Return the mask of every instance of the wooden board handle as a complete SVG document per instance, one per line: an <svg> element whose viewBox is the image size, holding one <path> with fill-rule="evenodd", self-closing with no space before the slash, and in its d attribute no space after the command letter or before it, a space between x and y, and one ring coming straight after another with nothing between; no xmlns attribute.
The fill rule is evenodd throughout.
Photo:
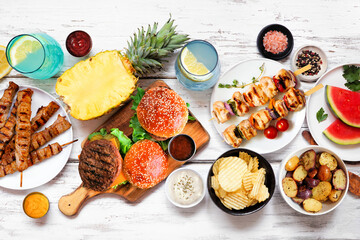
<svg viewBox="0 0 360 240"><path fill-rule="evenodd" d="M81 185L73 192L60 198L60 199L58 203L58 207L59 209L64 215L71 216L75 215L79 210L82 205L86 199L90 198L99 194L101 193L86 188Z"/></svg>

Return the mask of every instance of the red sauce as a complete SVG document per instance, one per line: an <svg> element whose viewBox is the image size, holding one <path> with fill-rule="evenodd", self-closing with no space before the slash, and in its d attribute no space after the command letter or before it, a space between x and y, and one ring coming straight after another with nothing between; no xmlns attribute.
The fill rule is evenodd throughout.
<svg viewBox="0 0 360 240"><path fill-rule="evenodd" d="M190 158L193 154L195 150L195 147L192 140L189 136L184 135L180 135L175 137L174 137L171 142L169 148L169 150L173 158L177 160L186 160Z"/></svg>
<svg viewBox="0 0 360 240"><path fill-rule="evenodd" d="M66 40L66 47L69 53L74 56L77 57L82 57L87 55L90 51L92 47L92 42L91 38L86 32L82 31L78 30L80 31L75 31L69 34L69 35Z"/></svg>

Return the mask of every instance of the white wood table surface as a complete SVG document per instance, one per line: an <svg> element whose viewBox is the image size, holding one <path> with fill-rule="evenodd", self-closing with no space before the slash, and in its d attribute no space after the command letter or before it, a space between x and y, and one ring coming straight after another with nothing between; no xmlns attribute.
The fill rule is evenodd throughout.
<svg viewBox="0 0 360 240"><path fill-rule="evenodd" d="M36 32L45 32L52 36L62 45L65 55L65 62L62 72L80 60L69 55L64 46L65 39L70 32L81 29L87 31L93 39L92 56L101 50L124 49L127 41L137 28L157 21L161 26L172 15L178 26L177 31L189 34L192 39L203 39L211 42L216 48L219 54L223 73L233 65L243 60L261 57L256 47L256 36L263 26L273 23L283 24L291 30L294 38L294 50L304 44L315 44L324 50L328 58L329 69L341 64L360 62L360 0L297 1L235 0L192 0L174 1L170 0L136 1L74 1L66 0L55 2L42 0L34 1L21 0L17 1L1 0L0 45L6 45L11 38L18 34ZM60 197L73 191L81 182L78 172L78 156L81 150L80 142L94 129L110 116L106 116L90 121L81 121L71 118L74 134L80 141L74 145L70 159L59 175L45 185L31 190L17 191L0 188L0 239L140 239L356 239L360 239L360 199L349 193L341 205L331 213L317 217L301 215L289 207L282 198L277 186L272 200L264 209L250 216L238 217L227 215L215 206L207 194L201 204L191 209L181 209L174 206L166 199L163 182L151 190L145 197L134 203L130 203L117 196L109 195L102 195L88 201L77 216L67 217L58 210L58 201ZM206 148L199 152L191 162L187 163L187 167L200 172L205 180L212 162L222 153L229 149L211 123L209 110L211 89L201 92L193 92L186 89L177 81L173 70L175 54L165 66L165 70L139 80L140 86L146 86L155 80L162 79L191 105L190 109L201 122L212 138ZM46 217L37 220L27 217L22 211L22 202L26 194L33 191L43 192L50 199L50 209ZM5 88L10 80L20 84L36 86L56 96L55 89L56 77L46 80L32 80L13 71L0 82L0 88ZM301 131L307 130L306 120L299 134L289 145L278 151L263 156L271 162L277 176L279 163L285 156L294 150L309 144L301 137ZM360 162L346 164L350 171L360 174ZM279 62L290 68L290 57ZM313 84L302 84L302 88L306 90L311 88Z"/></svg>

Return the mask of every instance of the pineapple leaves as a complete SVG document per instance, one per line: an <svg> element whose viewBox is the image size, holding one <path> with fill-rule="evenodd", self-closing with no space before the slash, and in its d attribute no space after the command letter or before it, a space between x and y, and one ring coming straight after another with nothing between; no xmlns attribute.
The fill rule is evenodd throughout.
<svg viewBox="0 0 360 240"><path fill-rule="evenodd" d="M137 32L131 37L127 45L126 54L135 69L137 73L141 75L145 74L159 70L163 67L164 58L168 57L173 51L181 47L189 40L188 35L184 34L178 34L175 30L177 25L174 25L174 21L170 17L168 21L163 25L158 32L158 23L154 23L152 26L148 25L146 31L144 27L138 28Z"/></svg>

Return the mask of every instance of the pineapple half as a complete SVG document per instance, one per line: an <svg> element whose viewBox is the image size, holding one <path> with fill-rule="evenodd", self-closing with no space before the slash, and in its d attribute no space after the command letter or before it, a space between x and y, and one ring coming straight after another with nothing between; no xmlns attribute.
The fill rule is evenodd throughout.
<svg viewBox="0 0 360 240"><path fill-rule="evenodd" d="M66 71L58 78L55 89L65 103L69 106L71 115L75 118L81 120L89 120L101 116L126 101L135 90L137 79L133 74L134 70L129 61L125 58L117 51L109 51L101 52L96 55L78 63Z"/></svg>
<svg viewBox="0 0 360 240"><path fill-rule="evenodd" d="M158 24L154 23L152 27L149 25L146 31L143 27L136 32L128 43L128 47L122 54L118 51L105 51L78 63L66 71L58 78L55 89L57 93L69 107L71 116L80 120L90 120L101 116L107 113L126 102L134 91L138 79L137 75L141 75L163 68L162 60L175 50L182 47L188 39L188 35L178 34L175 31L174 21L170 18L164 26L159 30L157 30Z"/></svg>

